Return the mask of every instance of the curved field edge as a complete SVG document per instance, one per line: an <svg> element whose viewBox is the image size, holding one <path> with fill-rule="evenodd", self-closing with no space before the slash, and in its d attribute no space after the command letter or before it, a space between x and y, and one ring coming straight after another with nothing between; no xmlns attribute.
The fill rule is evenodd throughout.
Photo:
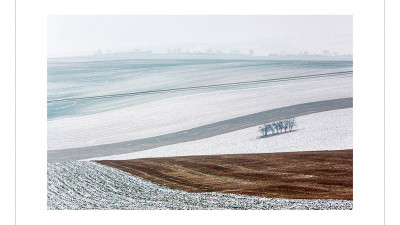
<svg viewBox="0 0 400 225"><path fill-rule="evenodd" d="M252 127L215 136L199 140L174 144L132 153L101 157L88 159L91 161L106 160L125 160L141 158L153 158L183 156L202 155L242 154L283 152L313 151L326 150L344 150L353 148L353 108L326 111L298 117L295 118L297 124L292 132L282 133L275 135L269 135L265 138L260 138L259 126Z"/></svg>
<svg viewBox="0 0 400 225"><path fill-rule="evenodd" d="M191 156L152 158L125 160L106 160L96 161L104 165L110 166L143 178L169 187L191 192L217 192L248 195L275 198L302 199L334 199L353 200L353 149L352 150L319 151L280 153L242 154Z"/></svg>
<svg viewBox="0 0 400 225"><path fill-rule="evenodd" d="M141 104L103 112L61 119L47 121L47 147L49 151L67 149L80 148L118 143L169 134L207 125L264 111L298 104L335 99L352 97L352 77L316 81L287 83L287 82L272 87L254 88L242 90L230 90L190 95ZM79 108L86 108L84 104Z"/></svg>
<svg viewBox="0 0 400 225"><path fill-rule="evenodd" d="M159 147L185 142L199 140L226 133L231 132L282 119L306 115L321 112L340 109L353 108L353 98L338 99L306 103L279 108L239 117L178 132L147 138L124 142L103 145L68 149L49 151L47 153L47 159L48 163L88 159L92 158L137 152Z"/></svg>
<svg viewBox="0 0 400 225"><path fill-rule="evenodd" d="M309 200L301 199L289 199L269 198L232 194L210 192L202 193L191 193L184 191L173 189L148 181L117 169L106 166L93 162L71 161L73 162L53 163L48 163L47 204L48 209L52 210L57 209L77 210L82 209L128 209L143 210L156 209L269 209L273 210L280 209L305 209L323 210L332 209L336 210L345 209L352 209L354 201L348 200L322 199Z"/></svg>

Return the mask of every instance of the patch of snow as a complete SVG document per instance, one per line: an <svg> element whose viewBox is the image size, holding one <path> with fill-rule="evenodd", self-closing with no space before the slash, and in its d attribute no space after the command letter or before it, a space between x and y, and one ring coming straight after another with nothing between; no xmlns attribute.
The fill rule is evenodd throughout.
<svg viewBox="0 0 400 225"><path fill-rule="evenodd" d="M54 150L106 144L139 139L176 132L237 117L281 107L305 103L332 99L352 97L352 77L337 78L298 82L278 83L271 86L227 91L220 91L170 98L162 100L104 112L74 117L52 120L47 122L48 140L48 150Z"/></svg>
<svg viewBox="0 0 400 225"><path fill-rule="evenodd" d="M296 118L297 125L292 132L272 136L265 138L258 138L261 134L258 130L258 126L253 127L240 130L204 139L161 147L138 152L90 159L88 160L100 160L104 159L117 160L140 158L165 157L179 156L200 155L234 154L255 153L289 152L298 151L331 150L353 149L353 108L347 109L335 110L317 113L299 117Z"/></svg>

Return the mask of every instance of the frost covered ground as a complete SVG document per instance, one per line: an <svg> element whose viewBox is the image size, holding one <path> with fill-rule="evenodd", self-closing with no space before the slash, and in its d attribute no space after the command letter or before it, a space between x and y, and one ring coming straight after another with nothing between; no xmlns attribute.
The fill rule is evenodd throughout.
<svg viewBox="0 0 400 225"><path fill-rule="evenodd" d="M166 187L131 175L122 171L92 162L84 161L76 161L60 163L48 163L48 194L47 199L48 209L137 209L141 210L156 209L267 209L271 210L293 209L334 210L341 209L348 210L353 208L353 201L344 200L322 199L313 200L268 198L232 194L216 193L191 193ZM129 154L104 157L100 159L123 159L188 155L201 155L247 153L277 152L298 151L352 149L352 108L346 109L329 111L298 117L296 131L266 138L257 138L260 134L257 126L196 141L172 145Z"/></svg>
<svg viewBox="0 0 400 225"><path fill-rule="evenodd" d="M48 191L47 202L48 209L138 209L142 210L155 209L271 209L275 210L286 209L304 209L323 210L328 209L339 210L348 210L353 208L353 201L343 200L313 200L275 199L232 194L214 193L190 193L172 189L150 182L113 168L108 167L92 162L76 162L52 163L48 163L48 182L47 187Z"/></svg>
<svg viewBox="0 0 400 225"><path fill-rule="evenodd" d="M258 112L298 104L332 99L352 97L352 77L340 77L314 80L278 83L269 86L236 90L220 91L170 98L104 112L53 120L48 121L48 150L54 150L122 142L171 133Z"/></svg>
<svg viewBox="0 0 400 225"><path fill-rule="evenodd" d="M261 135L258 130L258 126L245 129L195 141L176 144L133 153L96 158L96 160L107 159L115 159L113 160L126 159L177 156L200 155L229 154L260 153L301 151L324 150L330 150L353 149L353 108L347 109L335 110L312 114L296 118L297 125L293 132L273 136L265 138L257 138Z"/></svg>
<svg viewBox="0 0 400 225"><path fill-rule="evenodd" d="M48 150L56 150L121 142L171 133L267 110L309 102L352 97L352 76L339 77L275 83L267 85L230 90L215 90L204 93L193 93L146 101L139 101L133 105L129 104L116 107L107 104L94 104L93 109L84 114L70 112L67 108L58 108L49 114L56 114L62 112L63 116L48 120ZM308 200L276 199L217 193L191 193L172 189L138 178L122 171L86 161L76 161L61 163L48 163L48 209L352 209L352 201L338 200ZM201 140L157 148L131 154L108 157L118 159L186 155L252 153L286 151L323 150L352 148L352 110L348 109L309 115L297 118L298 126L295 132L257 140L258 126ZM267 71L270 66L262 67L239 67L234 79L230 64L218 70L206 68L199 71L197 64L185 70L179 67L175 70L167 70L163 67L151 65L145 68L128 65L136 70L132 72L121 72L120 76L116 76L114 69L96 71L103 66L93 65L91 71L84 68L72 68L63 64L53 73L50 65L48 99L99 95L129 91L140 91L144 88L162 88L185 87L182 83L195 81L196 86L205 77L211 78L205 84L214 84L217 73L218 83L242 81L250 76L255 79L265 79L264 75L287 73L309 74L326 70L325 65L317 70L297 69L293 66L297 62L290 62L289 67L279 73L275 70ZM73 102L67 103L85 110L86 102ZM125 82L127 77L135 78ZM116 68L120 69L121 65L117 63ZM70 77L75 76L76 81Z"/></svg>

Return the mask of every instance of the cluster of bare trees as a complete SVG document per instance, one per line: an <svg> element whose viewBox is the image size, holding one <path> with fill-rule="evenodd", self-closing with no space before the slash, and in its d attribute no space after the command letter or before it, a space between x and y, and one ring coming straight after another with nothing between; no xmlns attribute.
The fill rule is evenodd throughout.
<svg viewBox="0 0 400 225"><path fill-rule="evenodd" d="M297 125L295 119L293 118L289 118L291 119L286 119L263 125L259 127L259 130L262 134L261 138L262 137L267 137L270 133L271 135L285 132L284 133L292 131L293 127Z"/></svg>

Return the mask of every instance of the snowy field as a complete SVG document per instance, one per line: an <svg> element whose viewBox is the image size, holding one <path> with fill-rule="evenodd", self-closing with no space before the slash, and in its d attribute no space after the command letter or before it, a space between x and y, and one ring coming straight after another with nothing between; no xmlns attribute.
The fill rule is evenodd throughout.
<svg viewBox="0 0 400 225"><path fill-rule="evenodd" d="M79 57L72 59L48 59L48 79L47 92L48 100L97 96L136 92L153 91L163 89L170 89L186 87L201 86L272 79L341 72L346 71L352 71L353 61L299 60L258 60L212 59L130 59L118 60L106 59L94 61ZM257 85L248 85L237 87L204 89L181 92L176 92L114 98L101 98L96 100L84 101L48 102L47 116L49 120L86 115L113 110L170 98L219 90L227 90L247 88L258 86L268 86L268 84L261 84ZM334 75L330 77L341 77L341 75Z"/></svg>
<svg viewBox="0 0 400 225"><path fill-rule="evenodd" d="M63 163L48 163L48 187L47 205L48 209L64 209L68 210L91 209L102 209L106 210L115 209L133 209L140 210L163 209L259 209L282 210L288 209L311 210L350 210L353 206L353 201L345 200L324 200L320 199L314 200L303 200L268 198L256 197L241 195L217 193L190 193L183 191L168 188L145 180L113 168L108 167L91 162L67 162Z"/></svg>
<svg viewBox="0 0 400 225"><path fill-rule="evenodd" d="M263 111L310 102L353 97L353 75L347 75L292 81L287 81L236 88L226 88L187 92L163 94L94 101L71 101L63 103L48 103L47 140L47 151L123 142L172 133ZM132 61L72 62L49 62L48 67L48 100L64 98L73 98L129 92L153 90L246 81L352 70L352 62L284 61L227 61L136 60ZM352 209L353 201L339 200L310 200L276 199L217 193L190 193L165 187L142 179L116 169L104 166L88 161L74 161L61 163L48 163L47 203L49 209ZM258 126L195 141L170 145L129 154L104 157L100 159L122 159L175 156L250 153L352 149L352 109L344 109L307 115L297 118L298 125L293 132L259 139Z"/></svg>
<svg viewBox="0 0 400 225"><path fill-rule="evenodd" d="M195 141L188 142L171 145L133 153L110 156L92 159L90 160L100 160L107 159L118 160L140 158L165 157L174 156L203 155L228 154L263 153L303 151L324 150L332 150L353 149L353 122L353 108L347 109L335 110L312 114L296 118L297 125L294 131L265 138L257 138L261 135L258 130L258 126L245 129Z"/></svg>
<svg viewBox="0 0 400 225"><path fill-rule="evenodd" d="M53 120L48 121L48 150L54 150L114 143L144 138L176 132L212 123L271 109L309 102L341 98L352 97L352 77L335 78L277 84L271 86L225 91L220 91L170 98L104 112L80 116Z"/></svg>

